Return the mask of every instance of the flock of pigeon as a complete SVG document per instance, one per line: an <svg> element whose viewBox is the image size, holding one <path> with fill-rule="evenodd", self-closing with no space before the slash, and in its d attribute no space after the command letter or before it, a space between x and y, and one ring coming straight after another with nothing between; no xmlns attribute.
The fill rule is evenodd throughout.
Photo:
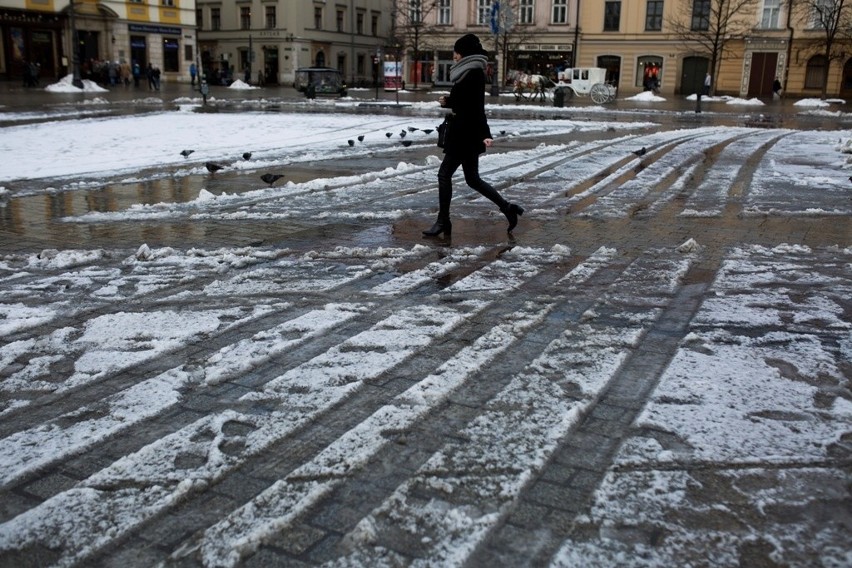
<svg viewBox="0 0 852 568"><path fill-rule="evenodd" d="M266 173L260 176L262 180L271 187L277 180L281 179L285 175L281 174ZM409 126L406 130L399 131L399 137L403 139L411 132L421 131L427 135L432 133L435 129L421 129ZM209 161L204 164L206 168L212 175L218 171L226 168L227 166L214 162ZM184 158L187 158L195 151L190 149L183 149L180 153ZM252 156L252 152L244 152L241 157L245 160L250 160ZM412 144L412 140L401 140L403 146L407 147ZM365 135L358 135L357 140L364 143ZM347 144L351 147L355 145L355 140L350 139ZM394 134L391 132L385 132L386 138L391 138Z"/></svg>
<svg viewBox="0 0 852 568"><path fill-rule="evenodd" d="M406 130L399 131L399 137L402 138L401 143L405 148L412 144L412 140L404 140L408 133L411 132L421 131L427 135L433 132L435 129L421 129L409 126ZM365 138L365 135L360 135L356 138L359 142L363 142ZM349 139L348 143L350 147L355 146L355 140ZM386 132L385 136L390 139L394 134L391 132Z"/></svg>
<svg viewBox="0 0 852 568"><path fill-rule="evenodd" d="M403 146L407 147L411 145L412 140L403 140L409 132L415 132L419 130L427 135L432 133L435 129L420 129L409 126L407 130L403 130L398 133L399 137L403 139L401 142ZM260 176L262 181L266 182L270 187L278 180L285 176L281 174L266 173ZM208 161L205 164L206 169L212 174L218 171L226 168L226 166L213 162ZM643 147L632 152L639 157L646 155L647 149ZM195 150L185 149L179 153L185 158L189 157ZM247 161L251 159L253 153L249 152L244 152L241 157ZM366 135L359 135L356 139L360 142L364 141ZM347 144L352 148L355 144L355 140L350 139ZM386 132L385 136L390 139L393 135L393 132ZM501 131L500 134L505 136L505 131ZM849 178L852 182L852 177Z"/></svg>
<svg viewBox="0 0 852 568"><path fill-rule="evenodd" d="M260 176L263 181L271 187L276 181L285 176L282 174L277 174L267 173ZM212 174L227 167L228 166L209 161L204 164L207 170ZM185 149L179 153L185 158L189 157L195 150ZM249 161L252 156L252 152L244 152L242 155L243 160Z"/></svg>

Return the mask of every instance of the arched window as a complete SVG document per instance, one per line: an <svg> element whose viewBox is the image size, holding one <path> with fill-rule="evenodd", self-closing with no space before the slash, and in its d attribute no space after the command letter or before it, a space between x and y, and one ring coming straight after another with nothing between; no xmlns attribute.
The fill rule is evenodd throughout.
<svg viewBox="0 0 852 568"><path fill-rule="evenodd" d="M324 67L326 66L326 62L325 55L323 51L319 51L316 55L316 61L315 66L318 67Z"/></svg>
<svg viewBox="0 0 852 568"><path fill-rule="evenodd" d="M823 85L826 69L826 58L822 55L817 55L810 58L807 65L804 89L821 89Z"/></svg>
<svg viewBox="0 0 852 568"><path fill-rule="evenodd" d="M652 90L659 87L659 85L662 81L663 63L663 58L656 56L642 56L638 58L637 65L636 86L641 87L645 90Z"/></svg>

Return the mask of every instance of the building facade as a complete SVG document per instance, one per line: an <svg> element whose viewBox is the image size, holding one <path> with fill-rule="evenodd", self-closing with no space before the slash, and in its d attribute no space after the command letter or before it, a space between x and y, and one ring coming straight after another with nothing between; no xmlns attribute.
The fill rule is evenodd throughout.
<svg viewBox="0 0 852 568"><path fill-rule="evenodd" d="M663 94L690 94L702 91L707 72L711 74L713 93L744 97L771 97L776 77L789 96L820 96L823 77L827 77L827 96L852 97L852 35L838 37L830 59L821 54L817 40L823 33L806 8L792 13L790 0L757 0L733 3L722 0L604 0L593 2L578 0L397 0L390 50L400 53L407 83L447 85L454 39L467 32L476 33L494 54L500 84L507 85L519 72L553 76L561 66L600 67L607 69L607 78L624 97L653 87ZM706 40L717 29L723 30L724 44L713 57ZM849 14L841 14L841 29L852 29L852 6ZM838 0L804 0L815 5L844 5ZM724 19L725 6L738 5L734 18Z"/></svg>
<svg viewBox="0 0 852 568"><path fill-rule="evenodd" d="M210 78L226 82L235 77L255 83L291 85L295 78L295 70L304 67L332 67L340 70L350 85L372 84L376 79L377 55L386 44L391 24L389 0L197 0L197 20L201 42L201 66Z"/></svg>
<svg viewBox="0 0 852 568"><path fill-rule="evenodd" d="M160 69L164 80L177 80L188 73L189 65L196 57L195 0L134 0L126 2L111 0L0 0L0 30L2 34L0 45L0 76L9 79L21 79L30 65L37 65L41 79L52 80L71 73L76 56L82 77L102 81L108 62L137 62L143 69L150 63Z"/></svg>

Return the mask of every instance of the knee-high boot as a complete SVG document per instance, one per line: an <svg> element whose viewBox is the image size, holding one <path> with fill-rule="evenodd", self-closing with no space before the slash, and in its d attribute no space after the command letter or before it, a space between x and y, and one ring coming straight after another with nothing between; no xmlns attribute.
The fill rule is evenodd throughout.
<svg viewBox="0 0 852 568"><path fill-rule="evenodd" d="M450 204L452 197L452 190L451 177L443 176L440 172L438 176L439 194L439 211L437 219L431 228L423 231L424 236L437 236L443 233L447 236L451 235L452 226L450 220Z"/></svg>

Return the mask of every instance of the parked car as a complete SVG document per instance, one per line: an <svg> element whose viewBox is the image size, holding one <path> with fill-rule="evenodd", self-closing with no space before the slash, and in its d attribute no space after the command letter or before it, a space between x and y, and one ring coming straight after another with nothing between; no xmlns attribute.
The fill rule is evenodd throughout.
<svg viewBox="0 0 852 568"><path fill-rule="evenodd" d="M347 92L347 88L341 72L337 69L325 67L309 67L297 69L295 75L294 88L301 92L308 94L323 95L333 95L346 96Z"/></svg>

